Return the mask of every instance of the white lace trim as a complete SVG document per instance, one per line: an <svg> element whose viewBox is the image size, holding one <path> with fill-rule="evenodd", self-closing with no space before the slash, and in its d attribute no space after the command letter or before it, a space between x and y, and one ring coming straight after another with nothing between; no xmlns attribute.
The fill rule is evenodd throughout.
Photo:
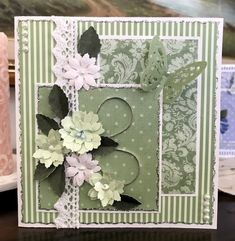
<svg viewBox="0 0 235 241"><path fill-rule="evenodd" d="M56 60L56 63L53 68L53 71L56 77L56 84L60 86L64 91L69 101L69 111L76 111L78 108L78 102L77 93L74 87L68 85L67 80L63 78L64 71L63 67L67 62L69 57L74 57L76 52L77 44L77 22L73 19L68 19L52 18L56 25L53 35L56 44L53 50L54 55ZM54 208L58 211L58 215L55 220L55 224L57 228L79 228L79 188L72 185L71 178L66 178L65 190L60 198L54 206Z"/></svg>
<svg viewBox="0 0 235 241"><path fill-rule="evenodd" d="M54 208L58 211L58 215L56 219L55 220L55 224L57 228L79 228L79 187L77 187L73 186L71 178L66 178L66 183L64 192L60 198L54 206Z"/></svg>
<svg viewBox="0 0 235 241"><path fill-rule="evenodd" d="M77 110L78 106L76 102L77 102L76 94L76 90L72 87L67 84L68 82L63 76L65 71L64 67L68 61L69 57L75 57L76 50L77 46L77 23L75 20L71 19L67 19L53 18L54 23L55 21L56 27L52 34L56 44L52 51L56 60L56 62L53 68L53 71L56 77L56 84L62 88L65 92L69 100L69 104L70 110Z"/></svg>

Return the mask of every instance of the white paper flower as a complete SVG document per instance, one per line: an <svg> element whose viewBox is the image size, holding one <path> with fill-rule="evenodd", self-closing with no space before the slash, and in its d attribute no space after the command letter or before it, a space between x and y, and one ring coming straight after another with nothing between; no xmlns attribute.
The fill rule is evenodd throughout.
<svg viewBox="0 0 235 241"><path fill-rule="evenodd" d="M79 156L74 154L72 156L68 156L66 159L66 160L69 165L66 169L65 173L67 177L73 177L73 182L74 186L80 186L85 182L83 181L88 181L89 179L92 175L93 174L101 170L101 168L98 164L98 161L94 160L92 160L92 155L88 153L89 154L85 153L85 154Z"/></svg>
<svg viewBox="0 0 235 241"><path fill-rule="evenodd" d="M78 90L82 88L82 87L87 90L92 86L96 86L96 81L94 81L100 77L100 68L94 63L96 63L96 59L94 58L90 58L88 54L86 54L83 56L79 55L81 54L77 54L76 53L75 58L70 58L67 65L63 66L66 71L64 74L64 78L68 79L70 85L75 86L75 89Z"/></svg>

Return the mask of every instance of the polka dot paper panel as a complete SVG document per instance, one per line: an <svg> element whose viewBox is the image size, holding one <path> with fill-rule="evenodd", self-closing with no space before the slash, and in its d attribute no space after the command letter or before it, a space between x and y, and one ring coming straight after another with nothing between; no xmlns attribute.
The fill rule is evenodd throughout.
<svg viewBox="0 0 235 241"><path fill-rule="evenodd" d="M108 99L106 99L100 106L98 112L99 118L103 126L104 130L105 130L104 135L109 136L114 136L121 133L127 129L132 123L133 115L132 110L128 103L124 100L120 98L116 97ZM92 94L89 98L94 98Z"/></svg>
<svg viewBox="0 0 235 241"><path fill-rule="evenodd" d="M91 111L98 113L99 117L104 118L108 112L111 116L104 121L113 133L112 138L119 143L118 148L122 151L111 151L105 150L96 158L101 161L101 166L104 167L104 171L108 171L114 174L119 179L125 180L125 182L131 182L125 189L127 194L134 197L142 203L137 209L144 210L157 210L159 198L158 196L159 190L159 158L158 154L159 148L159 101L153 92L146 93L139 89L128 89L122 88L118 89L112 88L100 88L87 91L80 91L78 97L81 110ZM85 208L93 208L87 204L90 204L87 195L80 194L80 202L83 202ZM116 123L118 123L118 127L116 130ZM146 193L146 189L151 190Z"/></svg>

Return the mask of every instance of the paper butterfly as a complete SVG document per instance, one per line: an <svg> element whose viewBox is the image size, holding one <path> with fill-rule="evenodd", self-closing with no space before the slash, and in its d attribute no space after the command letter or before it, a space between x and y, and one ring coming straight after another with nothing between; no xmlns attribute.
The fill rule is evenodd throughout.
<svg viewBox="0 0 235 241"><path fill-rule="evenodd" d="M203 72L206 67L207 63L204 61L200 61L189 64L179 69L172 73L170 73L166 70L168 69L166 52L162 42L160 41L159 37L155 36L151 41L147 60L146 61L146 65L141 75L140 81L142 89L145 91L150 91L156 88L156 94L159 94L163 88L164 93L163 97L164 103L168 103L175 100L182 92L184 88L184 86L199 76Z"/></svg>

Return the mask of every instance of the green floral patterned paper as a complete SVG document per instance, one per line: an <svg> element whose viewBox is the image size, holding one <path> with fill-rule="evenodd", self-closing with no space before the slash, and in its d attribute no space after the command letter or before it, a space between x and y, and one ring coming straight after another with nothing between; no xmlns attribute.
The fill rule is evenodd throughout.
<svg viewBox="0 0 235 241"><path fill-rule="evenodd" d="M137 41L129 40L102 40L102 44L100 56L101 73L102 75L100 79L100 83L107 83L112 84L116 83L121 84L140 83L140 74L143 68L144 62L145 57L148 52L149 42L145 40L135 40Z"/></svg>
<svg viewBox="0 0 235 241"><path fill-rule="evenodd" d="M162 191L166 194L191 194L195 193L196 187L196 141L197 119L197 80L194 80L184 88L184 90L179 98L171 104L163 104L163 125L162 136L163 140L162 173ZM181 67L191 63L197 60L197 40L191 40L181 41L179 40L166 40L164 43L166 48L169 66L168 66L170 73Z"/></svg>

